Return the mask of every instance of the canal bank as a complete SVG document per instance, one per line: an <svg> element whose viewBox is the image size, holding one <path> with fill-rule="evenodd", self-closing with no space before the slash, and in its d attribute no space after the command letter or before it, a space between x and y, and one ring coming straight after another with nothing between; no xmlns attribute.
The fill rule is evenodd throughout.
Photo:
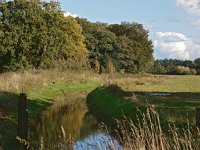
<svg viewBox="0 0 200 150"><path fill-rule="evenodd" d="M35 123L42 114L42 112L55 103L57 103L56 101L61 98L65 97L65 94L70 93L74 91L81 92L79 93L87 91L88 93L94 89L99 85L99 82L95 82L91 81L92 82L86 82L64 83L51 83L39 89L33 90L27 93L28 100L27 102L27 106L29 113L29 126ZM1 95L1 105L4 106L4 102L6 107L5 106L6 114L10 117L6 118L6 116L1 122L0 130L1 134L0 146L4 149L10 149L14 150L16 149L17 125L17 108L18 94L12 93L8 93L8 92ZM29 135L31 134L29 130Z"/></svg>
<svg viewBox="0 0 200 150"><path fill-rule="evenodd" d="M113 86L103 87L99 87L97 88L88 95L87 100L87 104L89 109L91 113L95 116L101 121L107 124L108 125L114 125L115 127L116 120L124 119L124 117L130 118L134 121L132 122L138 123L138 117L140 118L142 114L146 112L146 107L137 102L137 100L133 92L128 92L124 91L119 87L112 85Z"/></svg>

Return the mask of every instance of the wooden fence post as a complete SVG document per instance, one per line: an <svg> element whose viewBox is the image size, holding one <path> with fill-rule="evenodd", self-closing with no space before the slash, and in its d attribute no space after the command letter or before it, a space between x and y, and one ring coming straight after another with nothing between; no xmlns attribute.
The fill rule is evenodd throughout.
<svg viewBox="0 0 200 150"><path fill-rule="evenodd" d="M20 94L18 102L18 134L17 132L18 140L18 149L21 150L25 150L27 146L26 144L28 136L28 112L26 107L27 97L25 93L20 93Z"/></svg>
<svg viewBox="0 0 200 150"><path fill-rule="evenodd" d="M200 108L196 108L196 127L200 129Z"/></svg>

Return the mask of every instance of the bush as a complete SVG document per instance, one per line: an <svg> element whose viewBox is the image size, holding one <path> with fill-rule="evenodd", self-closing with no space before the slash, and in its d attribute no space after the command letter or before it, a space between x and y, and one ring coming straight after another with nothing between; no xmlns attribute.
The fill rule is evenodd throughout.
<svg viewBox="0 0 200 150"><path fill-rule="evenodd" d="M167 71L165 67L158 64L155 64L151 70L150 72L154 74L166 74Z"/></svg>
<svg viewBox="0 0 200 150"><path fill-rule="evenodd" d="M191 73L192 75L196 75L197 73L196 69L192 68L191 69Z"/></svg>
<svg viewBox="0 0 200 150"><path fill-rule="evenodd" d="M191 75L192 73L189 67L179 66L178 65L175 69L175 73L179 75Z"/></svg>

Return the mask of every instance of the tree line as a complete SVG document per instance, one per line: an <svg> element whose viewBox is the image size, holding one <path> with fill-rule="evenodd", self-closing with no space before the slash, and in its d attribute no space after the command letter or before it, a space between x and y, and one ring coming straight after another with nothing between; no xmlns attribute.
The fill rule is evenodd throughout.
<svg viewBox="0 0 200 150"><path fill-rule="evenodd" d="M153 49L152 42L149 38L148 31L144 29L142 24L137 23L123 22L120 24L109 24L97 22L93 23L83 18L78 18L66 17L62 11L60 3L54 1L48 2L37 0L15 0L11 1L1 0L0 3L0 72L21 70L30 69L47 69L51 68L72 69L82 69L91 68L98 72L113 72L115 71L127 73L134 73L148 70L153 64Z"/></svg>
<svg viewBox="0 0 200 150"><path fill-rule="evenodd" d="M188 75L196 75L196 74L200 75L200 58L198 58L193 61L191 60L185 60L171 59L155 60L154 65L151 69L151 71L150 72L154 74L167 74Z"/></svg>

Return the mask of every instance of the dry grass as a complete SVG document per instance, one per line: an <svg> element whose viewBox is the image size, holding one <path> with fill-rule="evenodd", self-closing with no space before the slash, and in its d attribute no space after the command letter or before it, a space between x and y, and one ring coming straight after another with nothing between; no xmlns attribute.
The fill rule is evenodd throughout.
<svg viewBox="0 0 200 150"><path fill-rule="evenodd" d="M100 79L99 75L89 71L75 72L71 71L71 72L56 70L28 70L30 71L18 72L11 72L0 74L0 91L4 91L15 92L19 93L20 92L28 92L28 91L43 87L44 86L48 85L50 83L57 83L55 82L62 83L66 83L79 82L90 81L94 80L95 81L99 81Z"/></svg>
<svg viewBox="0 0 200 150"><path fill-rule="evenodd" d="M146 114L142 114L143 118L139 121L140 123L136 125L131 120L124 117L124 120L116 120L119 128L115 129L114 135L121 142L125 149L130 150L184 150L199 150L200 148L200 130L198 129L191 129L188 125L187 129L184 129L180 131L174 124L169 124L170 129L166 132L163 131L161 125L158 113L152 107L148 107L147 113Z"/></svg>

